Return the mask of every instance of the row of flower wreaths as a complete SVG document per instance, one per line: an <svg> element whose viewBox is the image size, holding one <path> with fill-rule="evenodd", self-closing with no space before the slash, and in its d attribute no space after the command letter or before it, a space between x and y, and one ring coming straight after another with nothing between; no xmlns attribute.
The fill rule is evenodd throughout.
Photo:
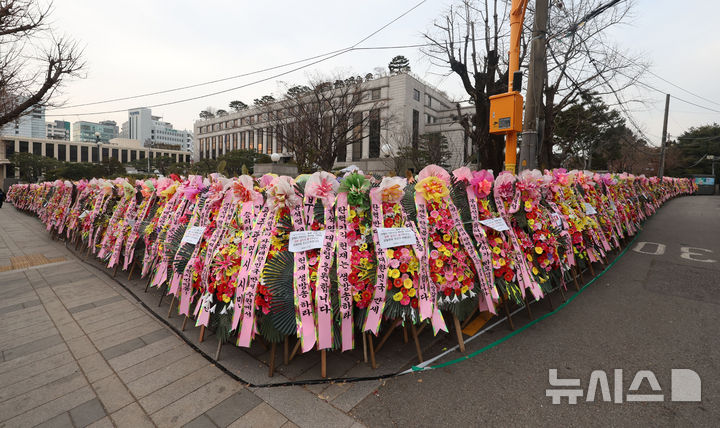
<svg viewBox="0 0 720 428"><path fill-rule="evenodd" d="M153 287L164 287L179 300L178 313L193 318L197 325L215 329L221 341L236 340L238 345L247 348L258 333L272 343L297 335L305 352L314 348L352 350L356 331L378 334L382 319L416 324L428 322L435 332L446 329L443 313L462 319L479 310L495 314L501 302L523 304L528 299L538 300L555 287L565 287L570 270L602 259L626 237L635 234L640 223L669 198L696 191L691 180L562 170L493 174L491 170L472 171L465 166L450 173L431 164L412 179L366 175L356 171L339 178L325 171L297 177L266 175L256 179L249 176L226 178L221 175L155 178L142 181L125 178L19 184L12 186L7 195L17 208L35 213L50 231L83 241L109 268L120 264L124 271L136 263Z"/></svg>

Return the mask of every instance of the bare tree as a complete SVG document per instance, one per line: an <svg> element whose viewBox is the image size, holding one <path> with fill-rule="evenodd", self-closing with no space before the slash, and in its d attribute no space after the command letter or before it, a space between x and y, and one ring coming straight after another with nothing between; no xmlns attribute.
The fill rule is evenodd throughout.
<svg viewBox="0 0 720 428"><path fill-rule="evenodd" d="M80 77L80 73L85 65L82 59L82 51L76 41L63 36L55 36L47 26L52 7L51 3L43 5L31 0L0 0L0 127L15 120L34 106L51 106L51 100L67 77Z"/></svg>
<svg viewBox="0 0 720 428"><path fill-rule="evenodd" d="M542 144L539 153L542 167L556 166L557 161L553 155L554 143L553 139L555 115L584 95L592 93L602 97L610 97L624 108L626 101L621 93L636 83L647 67L646 63L639 58L623 53L610 45L606 38L608 29L626 22L633 7L632 1L622 2L598 13L594 13L606 2L602 0L567 0L553 2L550 13L547 40L548 55L544 88L544 104L541 109ZM489 116L489 96L507 91L507 46L509 42L509 29L507 23L510 0L463 0L458 7L453 7L442 17L433 23L433 29L424 35L433 45L423 51L434 64L450 68L450 73L459 77L474 109L473 114L463 114L458 104L456 119L475 149L481 166L500 170L503 165L504 138L488 134ZM521 40L521 69L525 69L524 59L527 52L529 28L535 10L529 8L525 20L526 29Z"/></svg>
<svg viewBox="0 0 720 428"><path fill-rule="evenodd" d="M540 117L543 136L539 152L540 167L554 167L557 161L553 154L555 142L554 137L555 117L562 110L590 94L610 99L610 105L617 105L628 115L624 105L628 102L622 94L635 85L648 67L648 63L639 57L623 52L609 43L606 37L607 32L612 28L627 22L633 7L633 1L621 2L599 14L592 14L605 2L601 0L580 1L576 0L567 0L554 3L550 10L547 41L547 73L544 89L544 103Z"/></svg>
<svg viewBox="0 0 720 428"><path fill-rule="evenodd" d="M274 130L277 143L287 151L293 153L300 172L310 172L320 169L331 170L339 156L343 161L346 152L362 144L364 127L369 126L378 131L386 126L388 119L387 114L381 114L382 103L370 100L369 94L364 94L362 85L348 79L336 78L332 79L316 79L307 85L290 87L281 100L264 106L265 113ZM378 134L378 141L371 141L370 157L379 157L381 141ZM338 85L331 82L344 82Z"/></svg>
<svg viewBox="0 0 720 428"><path fill-rule="evenodd" d="M470 0L463 0L459 6L450 8L448 12L433 23L433 29L423 35L433 45L423 51L434 65L449 66L451 73L459 77L474 109L472 114L462 114L459 104L457 119L476 151L481 167L502 170L504 143L503 137L489 134L489 96L504 92L507 88L507 67L500 63L505 47L507 34L505 22L508 15L508 2L502 1L498 10L498 0L477 2ZM491 11L488 3L492 3Z"/></svg>

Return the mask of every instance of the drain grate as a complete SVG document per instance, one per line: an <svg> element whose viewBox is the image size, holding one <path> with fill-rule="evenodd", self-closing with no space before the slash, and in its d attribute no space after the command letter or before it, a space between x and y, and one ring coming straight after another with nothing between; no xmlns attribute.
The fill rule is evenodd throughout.
<svg viewBox="0 0 720 428"><path fill-rule="evenodd" d="M50 259L41 254L28 254L30 255L19 256L10 258L10 265L0 266L0 272L10 271L14 270L27 268L29 267L65 261L65 257L50 258Z"/></svg>

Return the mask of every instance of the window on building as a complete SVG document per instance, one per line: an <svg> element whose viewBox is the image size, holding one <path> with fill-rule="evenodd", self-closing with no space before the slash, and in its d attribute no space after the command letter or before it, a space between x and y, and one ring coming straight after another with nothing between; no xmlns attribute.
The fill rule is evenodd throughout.
<svg viewBox="0 0 720 428"><path fill-rule="evenodd" d="M267 128L266 131L266 154L271 154L273 151L273 143L272 128Z"/></svg>
<svg viewBox="0 0 720 428"><path fill-rule="evenodd" d="M75 145L70 145L70 162L77 162L78 160L78 147Z"/></svg>
<svg viewBox="0 0 720 428"><path fill-rule="evenodd" d="M145 151L139 151L139 159L145 159Z"/></svg>
<svg viewBox="0 0 720 428"><path fill-rule="evenodd" d="M109 157L109 149L107 148L102 148L102 158L103 160L107 160Z"/></svg>
<svg viewBox="0 0 720 428"><path fill-rule="evenodd" d="M416 89L413 89L413 99L417 101L420 101L420 91Z"/></svg>
<svg viewBox="0 0 720 428"><path fill-rule="evenodd" d="M340 121L336 129L337 152L337 156L336 160L339 162L345 162L347 159L347 121Z"/></svg>
<svg viewBox="0 0 720 428"><path fill-rule="evenodd" d="M83 162L88 162L89 160L88 147L86 146L81 146L80 148L81 152L80 161Z"/></svg>
<svg viewBox="0 0 720 428"><path fill-rule="evenodd" d="M374 100L379 100L381 97L381 89L379 88L375 89L374 88L371 92L371 99Z"/></svg>
<svg viewBox="0 0 720 428"><path fill-rule="evenodd" d="M46 143L46 156L49 157L55 157L54 148L54 144L52 143Z"/></svg>
<svg viewBox="0 0 720 428"><path fill-rule="evenodd" d="M136 161L137 159L137 150L130 150L130 162Z"/></svg>
<svg viewBox="0 0 720 428"><path fill-rule="evenodd" d="M128 150L126 149L122 149L121 152L121 158L120 160L123 164L128 162Z"/></svg>
<svg viewBox="0 0 720 428"><path fill-rule="evenodd" d="M255 148L254 141L254 132L252 131L248 131L247 135L248 143L248 149L253 149Z"/></svg>
<svg viewBox="0 0 720 428"><path fill-rule="evenodd" d="M425 102L426 106L431 107L432 107L432 98L429 94L425 94Z"/></svg>
<svg viewBox="0 0 720 428"><path fill-rule="evenodd" d="M362 124L362 112L354 112L353 115L353 123L352 148L353 146L352 155L352 161L359 161L362 157L362 131L363 133Z"/></svg>
<svg viewBox="0 0 720 428"><path fill-rule="evenodd" d="M99 148L96 146L95 146L91 148L91 150L92 162L96 163L100 161L99 156Z"/></svg>
<svg viewBox="0 0 720 428"><path fill-rule="evenodd" d="M371 110L369 118L369 158L380 158L380 110Z"/></svg>
<svg viewBox="0 0 720 428"><path fill-rule="evenodd" d="M412 123L412 147L416 149L417 149L418 145L419 129L419 111L415 110L413 110Z"/></svg>
<svg viewBox="0 0 720 428"><path fill-rule="evenodd" d="M278 153L282 153L284 149L284 138L283 129L285 129L281 126L277 127L276 126L277 138L276 136L277 151Z"/></svg>
<svg viewBox="0 0 720 428"><path fill-rule="evenodd" d="M33 147L33 154L38 155L38 156L42 155L42 143L38 142L34 142L32 143Z"/></svg>
<svg viewBox="0 0 720 428"><path fill-rule="evenodd" d="M27 141L20 141L19 144L19 152L22 153L28 153L29 150Z"/></svg>
<svg viewBox="0 0 720 428"><path fill-rule="evenodd" d="M117 149L112 149L112 157L117 160L119 160L119 150Z"/></svg>

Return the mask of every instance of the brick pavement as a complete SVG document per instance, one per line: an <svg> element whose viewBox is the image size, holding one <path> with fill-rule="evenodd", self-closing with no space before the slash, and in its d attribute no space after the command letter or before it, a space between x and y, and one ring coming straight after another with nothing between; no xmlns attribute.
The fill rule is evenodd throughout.
<svg viewBox="0 0 720 428"><path fill-rule="evenodd" d="M0 271L0 427L46 426L51 427L111 426L124 427L160 426L223 427L362 426L340 409L322 400L306 388L292 387L248 390L193 350L169 328L158 321L114 281L97 268L79 261L61 242L54 241L36 219L6 205L0 212L0 266L13 266L12 270ZM35 260L23 268L10 261ZM344 388L337 384L326 389Z"/></svg>

